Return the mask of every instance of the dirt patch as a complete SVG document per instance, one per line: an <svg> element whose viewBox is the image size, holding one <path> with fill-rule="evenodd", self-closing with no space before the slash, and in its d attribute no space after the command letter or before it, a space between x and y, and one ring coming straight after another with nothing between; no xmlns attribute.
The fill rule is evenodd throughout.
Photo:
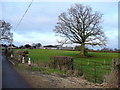
<svg viewBox="0 0 120 90"><path fill-rule="evenodd" d="M17 70L25 79L33 88L107 88L107 85L105 84L97 84L91 83L87 81L77 77L60 77L59 75L53 74L47 75L49 74L44 74L40 72L32 72L24 70L25 71L21 70Z"/></svg>

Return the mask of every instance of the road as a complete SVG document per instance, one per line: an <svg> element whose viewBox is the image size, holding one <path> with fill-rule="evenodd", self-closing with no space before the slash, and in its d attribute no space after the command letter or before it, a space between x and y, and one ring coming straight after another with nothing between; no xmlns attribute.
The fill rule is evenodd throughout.
<svg viewBox="0 0 120 90"><path fill-rule="evenodd" d="M10 62L8 62L8 61L4 55L2 57L2 88L30 88L30 87L27 83L15 70Z"/></svg>

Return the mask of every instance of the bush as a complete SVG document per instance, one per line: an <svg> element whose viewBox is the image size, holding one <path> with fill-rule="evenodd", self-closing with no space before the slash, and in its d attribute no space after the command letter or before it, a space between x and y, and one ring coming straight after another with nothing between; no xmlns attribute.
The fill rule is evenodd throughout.
<svg viewBox="0 0 120 90"><path fill-rule="evenodd" d="M54 59L53 64L55 69L56 68L60 70L66 70L64 71L69 70L73 70L73 58L68 56L55 56Z"/></svg>
<svg viewBox="0 0 120 90"><path fill-rule="evenodd" d="M107 76L106 77L106 81L108 84L109 85L113 87L115 87L120 88L120 59L116 58L118 59L113 59L112 64L112 69L111 73Z"/></svg>

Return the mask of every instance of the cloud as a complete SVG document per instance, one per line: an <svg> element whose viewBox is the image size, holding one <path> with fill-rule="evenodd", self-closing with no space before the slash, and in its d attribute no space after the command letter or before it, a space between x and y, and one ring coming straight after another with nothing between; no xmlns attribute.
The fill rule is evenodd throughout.
<svg viewBox="0 0 120 90"><path fill-rule="evenodd" d="M35 32L32 32L28 34L24 34L14 33L14 43L17 45L23 45L29 43L27 44L38 43L39 42L43 45L50 44L54 44L52 45L57 44L57 39L61 38L56 36L55 38L55 34L51 33L47 33L43 34Z"/></svg>
<svg viewBox="0 0 120 90"><path fill-rule="evenodd" d="M115 1L111 0L70 0L72 1L68 0L34 0L34 2L118 2L120 0L113 0ZM30 2L32 0L4 0L4 2Z"/></svg>
<svg viewBox="0 0 120 90"><path fill-rule="evenodd" d="M33 21L38 23L43 24L47 23L47 24L53 21L53 19L49 17L38 17L33 20Z"/></svg>
<svg viewBox="0 0 120 90"><path fill-rule="evenodd" d="M102 25L104 25L104 28L109 30L113 30L111 29L115 28L113 29L117 31L118 29L118 13L116 12L115 14L108 16L107 15L104 19L104 21Z"/></svg>
<svg viewBox="0 0 120 90"><path fill-rule="evenodd" d="M118 48L118 32L117 32L113 30L111 31L106 31L105 33L107 37L107 41L108 39L107 43L107 47L110 48L116 48L114 47Z"/></svg>
<svg viewBox="0 0 120 90"><path fill-rule="evenodd" d="M40 26L42 27L47 26L54 24L55 24L56 18L57 17L53 17L53 18L46 15L44 17L42 16L31 17L31 16L26 18L22 23L23 23L23 25L35 27Z"/></svg>
<svg viewBox="0 0 120 90"><path fill-rule="evenodd" d="M29 43L31 44L35 42L39 42L45 45L46 44L54 44L58 43L56 41L57 38L59 40L60 37L56 37L54 34L53 30L56 24L58 16L59 16L61 12L67 11L68 8L76 2L72 1L73 2L48 2L33 2L33 3L25 16L17 29L18 30L13 31L14 32L14 43L16 43L18 45ZM100 24L103 26L103 30L108 38L108 46L111 47L117 47L117 36L116 36L118 32L117 30L118 30L117 26L118 26L117 20L118 15L117 6L118 3L113 3L105 2L107 3L102 2L98 3L99 2L92 3L94 2L85 2L84 5L90 5L94 10L95 11L99 11L103 13L104 15L103 19L104 21L104 22ZM14 29L24 13L29 4L29 2L21 2L23 3L15 2L8 2L4 3L4 17L5 21L10 22L12 25L14 30ZM81 3L80 1L79 3Z"/></svg>

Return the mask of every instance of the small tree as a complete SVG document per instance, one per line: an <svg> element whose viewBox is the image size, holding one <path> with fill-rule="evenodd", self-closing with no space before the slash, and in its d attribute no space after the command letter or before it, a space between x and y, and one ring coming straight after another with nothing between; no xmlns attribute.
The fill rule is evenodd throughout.
<svg viewBox="0 0 120 90"><path fill-rule="evenodd" d="M42 46L42 44L40 43L36 43L36 47L38 48Z"/></svg>
<svg viewBox="0 0 120 90"><path fill-rule="evenodd" d="M13 38L13 33L11 33L10 29L12 28L11 24L4 21L0 20L0 41L6 41L11 44L12 44Z"/></svg>
<svg viewBox="0 0 120 90"><path fill-rule="evenodd" d="M82 5L83 4L76 4L73 6L69 9L68 8L68 12L64 12L59 15L58 18L59 19L56 26L55 27L54 31L61 36L68 38L71 42L81 44L81 53L84 57L85 55L85 45L93 45L91 46L100 45L98 46L105 45L106 43L106 38L103 31L101 30L102 28L100 25L101 20L102 16L102 14L98 12L93 12L91 7Z"/></svg>
<svg viewBox="0 0 120 90"><path fill-rule="evenodd" d="M18 47L20 48L18 49L22 49L26 48L22 45Z"/></svg>
<svg viewBox="0 0 120 90"><path fill-rule="evenodd" d="M32 47L30 46L32 45L27 44L23 47L28 48Z"/></svg>
<svg viewBox="0 0 120 90"><path fill-rule="evenodd" d="M34 48L39 48L43 45L40 43L33 43L32 46Z"/></svg>
<svg viewBox="0 0 120 90"><path fill-rule="evenodd" d="M110 49L108 48L105 48L101 49L101 51L110 51Z"/></svg>

